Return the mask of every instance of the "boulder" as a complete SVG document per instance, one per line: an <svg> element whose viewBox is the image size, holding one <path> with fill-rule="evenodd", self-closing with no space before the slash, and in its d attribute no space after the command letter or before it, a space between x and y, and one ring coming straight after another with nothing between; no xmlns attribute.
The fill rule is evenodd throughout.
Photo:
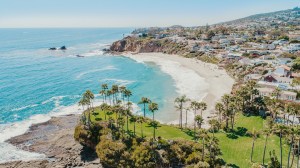
<svg viewBox="0 0 300 168"><path fill-rule="evenodd" d="M49 48L49 50L57 50L57 48L56 47L53 47Z"/></svg>

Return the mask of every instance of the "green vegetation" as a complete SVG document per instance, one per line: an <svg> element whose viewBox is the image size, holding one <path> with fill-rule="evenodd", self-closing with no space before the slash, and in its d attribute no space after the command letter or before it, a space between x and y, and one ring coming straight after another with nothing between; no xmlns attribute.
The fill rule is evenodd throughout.
<svg viewBox="0 0 300 168"><path fill-rule="evenodd" d="M102 85L102 89L100 93L109 105L105 103L98 107L93 107L92 103L93 95L88 91L83 94L80 104L88 108L82 116L81 121L75 129L74 138L79 142L84 145L95 149L102 164L106 167L175 167L181 165L188 167L217 167L224 166L245 168L262 165L270 167L283 167L287 165L290 167L296 167L299 154L298 144L300 141L300 135L299 126L294 125L294 120L290 121L283 117L283 123L276 122L280 113L285 112L294 118L299 112L299 105L295 104L282 102L276 99L263 98L258 95L255 82L251 81L235 90L234 95L224 95L221 102L217 103L215 107L217 117L208 121L210 129L206 130L201 128L204 121L202 116L207 107L204 102L191 101L185 96L178 97L175 101L176 107L180 112L178 125L169 125L161 124L155 120L155 113L159 108L157 104L145 97L141 99L140 104L144 106L144 111L149 110L153 115L151 119L140 116L136 116L131 113L131 104L130 99L132 92L124 87L120 87L114 84L109 91L107 85ZM183 119L182 115L185 110L192 110L195 114L194 123L189 123ZM263 110L265 113L268 109L268 113L260 114ZM184 129L183 124L186 125Z"/></svg>

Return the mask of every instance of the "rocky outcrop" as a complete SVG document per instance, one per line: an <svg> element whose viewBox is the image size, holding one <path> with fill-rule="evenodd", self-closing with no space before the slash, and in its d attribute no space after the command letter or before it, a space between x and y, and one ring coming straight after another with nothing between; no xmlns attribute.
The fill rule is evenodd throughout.
<svg viewBox="0 0 300 168"><path fill-rule="evenodd" d="M74 129L77 124L78 116L72 115L64 117L53 118L45 123L39 124L32 126L28 132L23 135L12 138L8 142L24 150L27 150L33 152L45 154L47 158L43 160L23 161L19 161L11 162L0 164L0 168L27 168L31 167L38 168L73 167L97 168L101 168L102 166L94 150L83 146L74 140ZM28 148L22 148L28 144L33 144Z"/></svg>
<svg viewBox="0 0 300 168"><path fill-rule="evenodd" d="M162 52L163 48L161 42L158 40L148 40L142 39L144 40L139 40L138 38L132 37L127 37L123 39L115 42L111 45L110 50L110 51L115 52L123 52L127 51L132 52Z"/></svg>

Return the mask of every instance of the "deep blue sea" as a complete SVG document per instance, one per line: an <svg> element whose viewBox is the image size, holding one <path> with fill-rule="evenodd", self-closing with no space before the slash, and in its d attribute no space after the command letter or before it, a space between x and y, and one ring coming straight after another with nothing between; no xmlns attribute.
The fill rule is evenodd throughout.
<svg viewBox="0 0 300 168"><path fill-rule="evenodd" d="M172 100L177 96L174 80L168 75L164 73L154 63L143 64L122 56L113 56L103 55L102 49L105 48L114 41L122 38L133 30L129 28L116 29L0 29L0 162L13 159L30 158L31 155L15 149L11 146L3 142L11 137L25 132L31 124L42 122L48 120L50 116L60 115L65 114L76 113L76 105L81 95L85 90L89 89L98 94L102 83L125 85L133 92L132 100L135 104L143 96L149 97L154 101L159 103L160 109L157 113L164 112L162 111L172 105L164 102ZM60 47L66 45L67 51L51 51L47 49L50 47ZM75 57L79 54L86 57ZM98 95L97 99L102 98Z"/></svg>

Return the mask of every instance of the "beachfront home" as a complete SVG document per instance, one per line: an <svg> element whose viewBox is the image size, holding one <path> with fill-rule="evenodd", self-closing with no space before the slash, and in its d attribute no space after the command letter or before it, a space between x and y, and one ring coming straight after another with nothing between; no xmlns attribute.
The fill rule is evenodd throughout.
<svg viewBox="0 0 300 168"><path fill-rule="evenodd" d="M282 51L292 53L296 53L294 52L300 51L300 43L295 43L291 44L287 46L282 48Z"/></svg>
<svg viewBox="0 0 300 168"><path fill-rule="evenodd" d="M297 99L297 93L289 91L280 91L279 97L277 97L281 100L296 101ZM273 94L275 89L273 88L257 88L258 92L259 90L259 95L263 97L265 96L268 97L274 97Z"/></svg>
<svg viewBox="0 0 300 168"><path fill-rule="evenodd" d="M247 74L249 75L245 75L244 80L245 82L251 80L259 81L262 77L262 75L260 74Z"/></svg>
<svg viewBox="0 0 300 168"><path fill-rule="evenodd" d="M227 59L231 59L240 60L242 58L242 54L240 53L228 53L227 58Z"/></svg>
<svg viewBox="0 0 300 168"><path fill-rule="evenodd" d="M264 81L266 82L277 83L290 84L292 83L292 79L288 77L278 76L277 74L270 72L266 74L265 74L263 78Z"/></svg>
<svg viewBox="0 0 300 168"><path fill-rule="evenodd" d="M284 65L277 67L274 72L274 74L278 75L276 76L285 77L290 77L291 73L291 68Z"/></svg>

